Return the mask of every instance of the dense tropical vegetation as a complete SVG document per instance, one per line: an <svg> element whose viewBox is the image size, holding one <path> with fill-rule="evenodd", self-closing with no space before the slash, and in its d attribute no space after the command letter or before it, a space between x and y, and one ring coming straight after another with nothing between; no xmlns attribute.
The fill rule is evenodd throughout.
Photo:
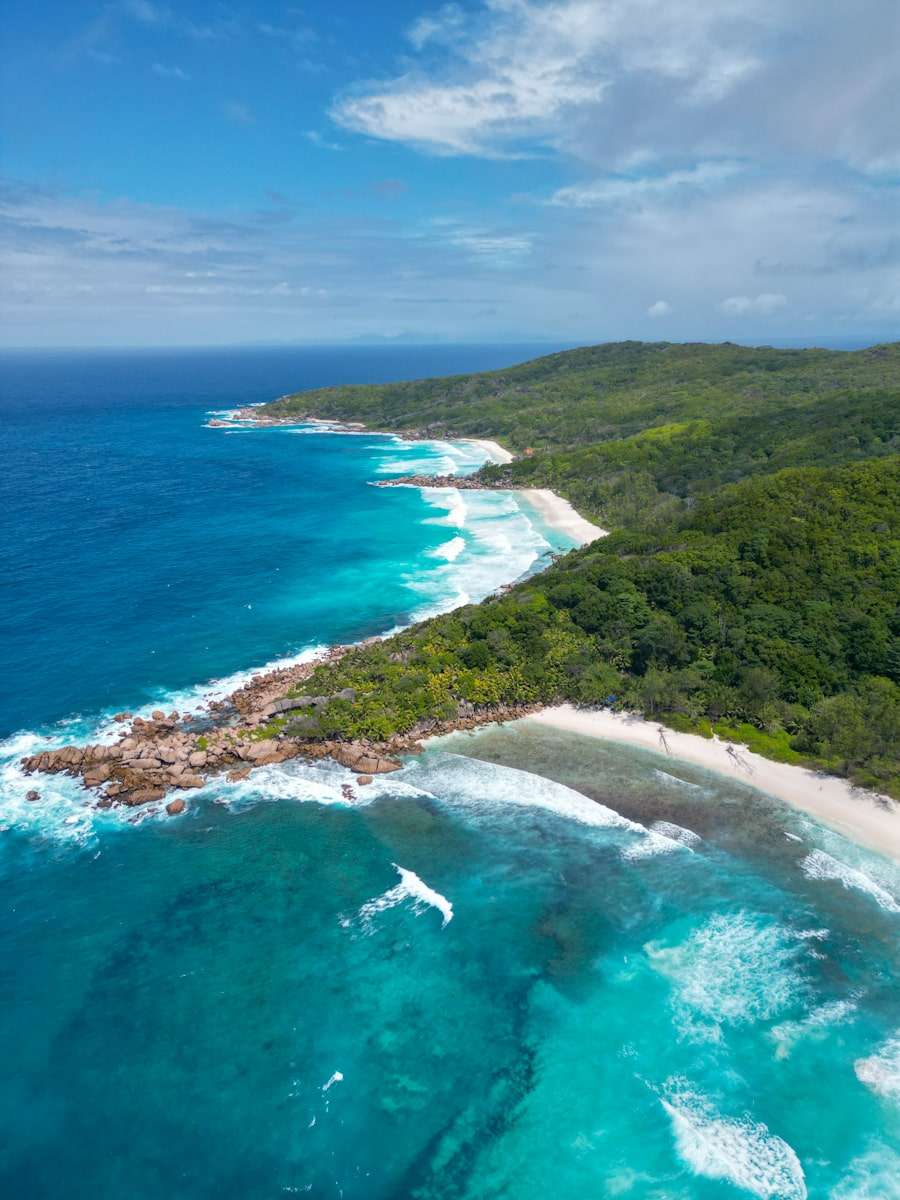
<svg viewBox="0 0 900 1200"><path fill-rule="evenodd" d="M469 707L555 701L630 706L674 726L720 732L777 758L820 763L861 783L900 793L900 344L853 353L625 343L564 353L505 371L455 379L305 393L270 406L275 413L310 413L441 435L499 436L515 449L534 448L509 466L484 469L485 482L513 486L551 486L612 531L610 536L568 556L500 597L441 616L319 670L312 685L326 696L352 686L356 700L333 700L305 729L306 735L383 739L429 720L452 718Z"/></svg>

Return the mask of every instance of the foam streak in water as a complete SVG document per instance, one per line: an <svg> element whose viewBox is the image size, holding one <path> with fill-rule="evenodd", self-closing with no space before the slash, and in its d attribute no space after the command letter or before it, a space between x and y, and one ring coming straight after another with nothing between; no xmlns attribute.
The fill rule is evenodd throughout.
<svg viewBox="0 0 900 1200"><path fill-rule="evenodd" d="M683 942L669 948L650 942L645 948L653 967L673 982L677 1007L683 1016L682 1029L690 1035L697 1034L696 1017L712 1023L704 1032L715 1041L721 1038L720 1023L747 1024L770 1018L800 996L806 988L794 965L803 950L779 925L746 912L716 914Z"/></svg>
<svg viewBox="0 0 900 1200"><path fill-rule="evenodd" d="M362 905L357 915L365 926L370 927L377 914L399 905L408 900L412 902L413 911L418 915L430 906L442 914L442 928L446 927L453 918L453 904L445 897L430 887L415 873L394 863L393 865L400 877L400 882L390 889Z"/></svg>
<svg viewBox="0 0 900 1200"><path fill-rule="evenodd" d="M856 1076L863 1084L882 1097L900 1104L900 1031L881 1047L876 1054L857 1060L854 1065Z"/></svg>
<svg viewBox="0 0 900 1200"><path fill-rule="evenodd" d="M850 1001L833 1001L821 1005L813 1009L801 1020L783 1022L772 1029L770 1035L776 1044L775 1058L781 1060L786 1059L799 1041L808 1038L819 1040L826 1037L831 1027L842 1022L856 1010L857 1005Z"/></svg>
<svg viewBox="0 0 900 1200"><path fill-rule="evenodd" d="M716 1180L724 1180L765 1200L806 1200L807 1190L804 1174L796 1153L788 1143L770 1132L766 1126L747 1117L737 1119L721 1116L708 1099L676 1083L661 1102L670 1120L677 1152L682 1161L697 1175Z"/></svg>
<svg viewBox="0 0 900 1200"><path fill-rule="evenodd" d="M900 906L890 893L867 874L843 863L821 850L814 850L803 859L800 864L802 870L809 878L817 880L831 880L839 882L847 889L858 891L868 896L887 912L900 913Z"/></svg>
<svg viewBox="0 0 900 1200"><path fill-rule="evenodd" d="M455 535L429 552L422 563L405 577L406 586L424 599L425 603L413 613L414 619L419 620L467 603L474 603L527 573L542 556L549 553L551 545L524 511L513 493L462 491L454 488L425 488L421 493L426 503L441 515L425 518L424 524L450 526Z"/></svg>

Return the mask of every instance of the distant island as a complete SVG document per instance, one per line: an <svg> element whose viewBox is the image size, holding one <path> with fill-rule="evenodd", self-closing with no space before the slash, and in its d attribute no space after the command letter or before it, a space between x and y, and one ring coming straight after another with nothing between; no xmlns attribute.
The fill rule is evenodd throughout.
<svg viewBox="0 0 900 1200"><path fill-rule="evenodd" d="M609 536L594 540L496 596L307 665L295 673L259 682L259 705L236 704L248 719L227 735L179 735L189 786L200 786L203 767L279 761L296 753L332 756L362 772L388 769L423 736L563 704L641 714L665 728L743 746L776 762L812 767L895 798L900 791L900 342L853 352L625 342L562 352L505 370L387 385L334 387L288 396L241 413L244 418L279 424L314 419L422 438L498 439L510 453L465 480L467 488L551 489ZM128 802L164 793L167 761L143 743L172 737L170 724L131 730L128 766L94 748L81 762L68 749L34 757L31 769L74 770ZM415 477L398 481L425 487L438 481Z"/></svg>

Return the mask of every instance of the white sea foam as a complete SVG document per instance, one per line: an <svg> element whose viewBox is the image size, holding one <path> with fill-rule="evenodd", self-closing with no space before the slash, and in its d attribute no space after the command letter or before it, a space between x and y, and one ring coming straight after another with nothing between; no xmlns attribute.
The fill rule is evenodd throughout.
<svg viewBox="0 0 900 1200"><path fill-rule="evenodd" d="M430 552L430 558L444 561L439 565L419 565L403 577L405 585L423 599L423 604L412 613L412 620L421 620L469 603L476 603L502 586L526 574L540 558L550 553L551 545L521 507L513 493L460 491L452 488L422 489L422 497L432 510L438 510L440 515L425 518L423 523L448 526L455 531L454 536Z"/></svg>
<svg viewBox="0 0 900 1200"><path fill-rule="evenodd" d="M900 1030L874 1054L868 1057L858 1059L854 1064L855 1074L860 1081L877 1094L882 1097L900 1104Z"/></svg>
<svg viewBox="0 0 900 1200"><path fill-rule="evenodd" d="M829 1194L828 1200L900 1200L900 1153L881 1142L873 1141L862 1154L853 1159L839 1183Z"/></svg>
<svg viewBox="0 0 900 1200"><path fill-rule="evenodd" d="M676 1081L660 1101L669 1117L679 1157L696 1175L711 1179L727 1181L765 1200L806 1200L807 1190L803 1169L793 1148L781 1138L771 1133L766 1125L747 1116L737 1119L721 1115L707 1098Z"/></svg>
<svg viewBox="0 0 900 1200"><path fill-rule="evenodd" d="M409 442L393 434L384 444L386 456L378 463L377 474L410 475L465 475L473 472L486 463L491 461L491 457L484 448L474 443L464 442L426 441Z"/></svg>
<svg viewBox="0 0 900 1200"><path fill-rule="evenodd" d="M673 947L650 941L644 948L653 967L674 985L676 1009L682 1017L681 1029L687 1036L720 1040L722 1024L741 1025L769 1019L805 994L805 982L797 970L802 949L786 930L765 918L743 911L729 914L716 914L683 941Z"/></svg>
<svg viewBox="0 0 900 1200"><path fill-rule="evenodd" d="M0 744L0 833L13 829L72 845L86 845L93 840L97 815L91 804L92 798L76 779L63 774L29 777L21 770L20 757L48 747L49 742L34 735L18 734ZM34 789L41 795L39 801L27 801L26 794Z"/></svg>
<svg viewBox="0 0 900 1200"><path fill-rule="evenodd" d="M327 647L320 644L304 648L296 653L271 660L262 666L238 671L229 675L185 688L158 693L156 698L134 711L139 715L146 715L155 708L175 709L180 712L186 712L214 701L221 701L260 675L310 662L324 653Z"/></svg>
<svg viewBox="0 0 900 1200"><path fill-rule="evenodd" d="M784 1022L772 1028L769 1035L776 1044L775 1058L779 1060L787 1059L798 1042L809 1039L818 1040L826 1036L829 1029L835 1025L842 1023L856 1011L857 1005L852 1001L833 1001L818 1006L809 1011L802 1019Z"/></svg>
<svg viewBox="0 0 900 1200"><path fill-rule="evenodd" d="M447 898L427 885L416 873L393 863L394 868L400 876L400 882L380 895L364 903L357 914L359 919L366 928L371 929L375 917L380 913L397 906L407 901L411 902L413 911L418 915L431 906L442 914L442 928L446 927L453 918L453 905Z"/></svg>
<svg viewBox="0 0 900 1200"><path fill-rule="evenodd" d="M671 822L660 820L652 822L650 828L652 832L657 833L691 848L695 848L702 843L702 838L694 832Z"/></svg>
<svg viewBox="0 0 900 1200"><path fill-rule="evenodd" d="M456 536L429 552L431 557L439 558L451 562L455 561L466 548L466 542L464 538L460 536Z"/></svg>
<svg viewBox="0 0 900 1200"><path fill-rule="evenodd" d="M653 857L679 850L686 850L692 853L695 847L701 844L702 840L698 835L673 823L660 820L652 823L649 830L643 838L623 848L621 853L624 859L632 860ZM642 830L643 826L637 825L638 830Z"/></svg>
<svg viewBox="0 0 900 1200"><path fill-rule="evenodd" d="M649 858L682 850L692 853L692 848L685 840L672 838L661 831L649 830L641 839L630 844L622 849L621 854L622 858L628 860L635 860Z"/></svg>
<svg viewBox="0 0 900 1200"><path fill-rule="evenodd" d="M28 777L21 769L21 759L35 753L73 743L112 743L122 734L122 726L112 719L118 708L111 708L103 713L69 718L43 731L18 731L0 742L0 828L14 826L69 842L88 840L95 825L120 826L135 824L161 810L152 806L136 811L111 810L101 811L94 808L96 797L76 779L63 774ZM135 715L146 717L155 709L195 712L211 702L222 700L260 674L310 661L323 652L324 646L315 646L271 662L262 667L245 670L184 689L157 691L151 700L130 708ZM42 795L39 802L26 802L25 794L35 789Z"/></svg>
<svg viewBox="0 0 900 1200"><path fill-rule="evenodd" d="M900 905L888 891L863 871L848 865L836 859L824 851L818 849L809 853L800 863L801 870L811 879L840 882L844 888L857 891L871 898L885 911L893 913L900 913Z"/></svg>
<svg viewBox="0 0 900 1200"><path fill-rule="evenodd" d="M701 785L682 779L656 767L653 774L665 785L682 787L694 790L703 790Z"/></svg>
<svg viewBox="0 0 900 1200"><path fill-rule="evenodd" d="M432 750L425 758L411 762L404 777L417 785L440 794L444 803L461 806L477 812L500 812L511 805L544 810L562 818L599 829L619 830L634 835L619 851L624 859L633 860L689 849L683 841L647 829L639 823L565 785L529 772L452 753Z"/></svg>
<svg viewBox="0 0 900 1200"><path fill-rule="evenodd" d="M108 733L120 733L122 728L106 716L99 722L84 723L73 732L71 721L45 736L35 733L18 733L0 742L0 833L14 829L74 846L90 844L99 828L123 828L165 816L164 804L147 804L137 809L119 808L97 810L95 794L82 786L79 779L63 774L26 776L20 760L41 750L56 748L74 740L99 740ZM203 788L186 791L173 790L167 799L181 796L190 803L213 799L237 810L270 801L289 801L330 805L366 806L386 794L430 799L430 794L402 780L380 775L367 788L356 785L354 773L329 761L309 763L294 759L285 763L256 768L246 779L231 781L223 774L210 777ZM28 791L38 790L39 801L27 801Z"/></svg>
<svg viewBox="0 0 900 1200"><path fill-rule="evenodd" d="M385 795L419 798L432 798L430 794L392 775L375 775L372 785L357 786L355 773L328 760L309 762L296 758L281 764L272 764L254 769L246 778L232 781L221 775L210 778L203 789L191 793L198 798L214 799L233 808L247 808L261 803L285 801L355 807L365 807Z"/></svg>
<svg viewBox="0 0 900 1200"><path fill-rule="evenodd" d="M426 757L411 765L406 776L410 781L442 795L448 803L474 809L502 809L512 805L545 810L567 819L598 828L613 828L646 834L643 827L605 806L562 784L519 769L486 762L447 752L432 751Z"/></svg>
<svg viewBox="0 0 900 1200"><path fill-rule="evenodd" d="M423 523L437 525L445 525L461 529L465 527L468 510L463 494L459 489L448 487L421 488L422 497L430 507L442 510L442 515L426 518Z"/></svg>

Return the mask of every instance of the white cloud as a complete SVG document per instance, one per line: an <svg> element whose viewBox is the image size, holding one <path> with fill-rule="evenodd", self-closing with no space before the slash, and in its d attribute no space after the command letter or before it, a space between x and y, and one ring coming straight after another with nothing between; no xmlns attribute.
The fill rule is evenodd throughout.
<svg viewBox="0 0 900 1200"><path fill-rule="evenodd" d="M508 268L520 265L533 253L534 235L523 231L509 232L470 226L454 217L437 217L428 221L420 228L415 229L408 235L412 241L428 242L462 252L467 259L480 265L492 268Z"/></svg>
<svg viewBox="0 0 900 1200"><path fill-rule="evenodd" d="M784 158L839 159L861 170L889 168L900 157L900 76L896 64L900 9L894 0L790 0L576 0L486 0L477 8L451 4L418 18L406 35L416 51L394 78L360 83L333 103L332 117L348 130L442 154L466 154L501 158L558 149L607 169L627 159L637 145L669 163L728 157L751 158L775 152Z"/></svg>
<svg viewBox="0 0 900 1200"><path fill-rule="evenodd" d="M451 339L524 340L536 335L566 342L661 336L687 340L838 335L846 330L886 341L896 337L900 295L900 232L897 225L898 189L841 183L786 183L750 171L718 187L692 190L689 203L673 203L671 191L646 194L638 205L565 209L534 205L498 212L480 204L477 220L464 209L438 218L422 213L415 191L398 211L380 203L367 217L358 203L345 207L272 194L260 211L203 212L16 187L0 188L0 275L7 286L0 300L1 337L9 344L170 341L174 343L381 335L392 330Z"/></svg>
<svg viewBox="0 0 900 1200"><path fill-rule="evenodd" d="M428 43L447 43L462 35L466 27L466 15L455 2L444 5L436 14L426 14L419 17L407 31L407 38L418 51Z"/></svg>
<svg viewBox="0 0 900 1200"><path fill-rule="evenodd" d="M265 211L219 215L21 187L0 185L0 274L7 285L0 302L0 327L4 344L137 344L148 341L194 344L252 340L376 336L395 328L450 340L514 334L521 315L507 309L514 290L537 296L531 277L532 234L445 218L416 225L381 214L369 223L317 209L314 214L291 212L287 220L279 197Z"/></svg>
<svg viewBox="0 0 900 1200"><path fill-rule="evenodd" d="M566 140L561 124L569 113L595 108L607 99L607 90L627 79L639 79L651 87L672 85L681 104L715 103L759 69L760 59L747 45L764 43L772 26L780 24L776 0L720 0L700 5L693 0L608 0L601 5L589 0L488 0L481 12L467 18L454 4L418 20L407 35L417 49L436 43L446 47L449 59L436 74L412 71L385 84L371 85L338 101L333 110L334 119L349 128L388 140L408 142L440 153L509 154L509 143L530 136L556 143Z"/></svg>
<svg viewBox="0 0 900 1200"><path fill-rule="evenodd" d="M649 198L655 199L670 196L689 195L693 192L718 186L732 179L744 169L739 163L714 161L666 174L635 176L612 176L591 182L558 189L547 202L553 206L583 208L639 204Z"/></svg>
<svg viewBox="0 0 900 1200"><path fill-rule="evenodd" d="M122 7L125 12L136 20L144 24L153 25L163 24L168 21L169 15L166 9L162 8L148 0L123 0Z"/></svg>
<svg viewBox="0 0 900 1200"><path fill-rule="evenodd" d="M729 297L721 302L720 308L724 313L734 316L759 315L767 316L787 306L787 297L781 293L761 293L753 297L742 295Z"/></svg>
<svg viewBox="0 0 900 1200"><path fill-rule="evenodd" d="M570 106L598 99L603 85L564 78L564 72L549 70L540 75L517 74L479 80L468 86L440 86L412 80L397 90L345 98L332 110L332 115L343 127L384 139L410 143L440 153L469 153L497 157L510 157L515 151L501 149L501 142L528 128L537 133Z"/></svg>
<svg viewBox="0 0 900 1200"><path fill-rule="evenodd" d="M345 148L339 144L326 140L319 131L313 130L307 130L303 132L303 137L318 148L337 152L341 151Z"/></svg>
<svg viewBox="0 0 900 1200"><path fill-rule="evenodd" d="M151 68L154 73L164 78L170 78L182 81L187 81L191 78L183 69L177 66L168 66L155 61Z"/></svg>
<svg viewBox="0 0 900 1200"><path fill-rule="evenodd" d="M248 106L243 103L235 101L228 101L223 106L223 111L226 117L237 125L248 126L255 124L255 116Z"/></svg>

